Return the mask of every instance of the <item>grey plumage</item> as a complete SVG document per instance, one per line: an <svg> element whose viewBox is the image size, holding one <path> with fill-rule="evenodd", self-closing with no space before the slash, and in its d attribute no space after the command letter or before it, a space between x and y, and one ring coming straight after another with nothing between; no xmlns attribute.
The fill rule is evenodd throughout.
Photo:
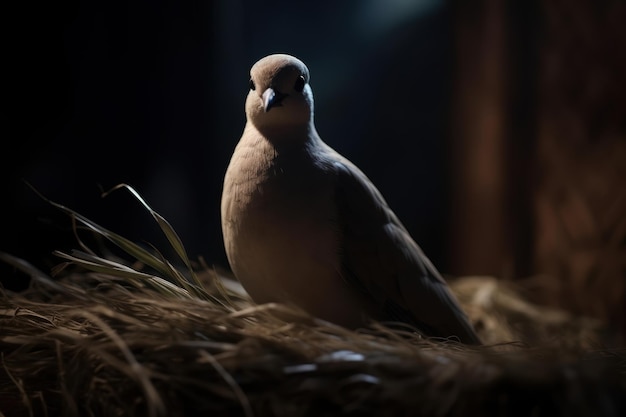
<svg viewBox="0 0 626 417"><path fill-rule="evenodd" d="M479 340L446 283L397 218L373 184L358 168L323 142L318 135L313 122L313 102L308 70L301 61L289 55L277 54L260 59L251 69L251 88L246 101L247 123L226 172L222 200L222 226L226 251L233 272L255 301L261 303L273 301L297 305L315 316L349 327L363 326L372 320L405 322L414 326L427 336L454 337L467 344L479 344Z"/></svg>

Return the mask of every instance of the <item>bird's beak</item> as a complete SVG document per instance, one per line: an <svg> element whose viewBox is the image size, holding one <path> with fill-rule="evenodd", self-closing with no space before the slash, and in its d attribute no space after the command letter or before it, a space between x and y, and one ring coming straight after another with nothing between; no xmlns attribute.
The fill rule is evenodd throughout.
<svg viewBox="0 0 626 417"><path fill-rule="evenodd" d="M275 91L271 88L267 88L263 93L262 96L264 111L268 112L273 105L274 105L276 97Z"/></svg>
<svg viewBox="0 0 626 417"><path fill-rule="evenodd" d="M268 88L263 92L262 97L264 111L267 112L273 107L280 106L282 101L288 95L279 92L279 91L272 88Z"/></svg>

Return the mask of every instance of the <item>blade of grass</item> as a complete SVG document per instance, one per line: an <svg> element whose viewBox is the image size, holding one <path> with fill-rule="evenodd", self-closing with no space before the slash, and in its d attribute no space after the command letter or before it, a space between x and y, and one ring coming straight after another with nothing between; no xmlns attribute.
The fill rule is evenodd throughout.
<svg viewBox="0 0 626 417"><path fill-rule="evenodd" d="M209 300L219 304L225 306L223 301L207 292L201 282L196 279L197 284L191 282L178 270L155 248L153 248L166 268L170 271L170 274L180 286L186 289L189 293L195 295L198 299Z"/></svg>
<svg viewBox="0 0 626 417"><path fill-rule="evenodd" d="M204 286L197 276L187 255L181 240L172 227L163 217L153 210L139 194L130 186L126 184L121 184L102 194L103 197L120 188L124 188L130 192L154 218L172 247L185 265L190 275L190 280L169 262L157 249L153 247L155 254L152 253L135 243L103 227L77 212L59 203L49 200L28 184L34 192L45 201L71 216L74 232L84 252L73 252L74 257L82 259L81 265L92 270L110 267L119 274L121 270L131 274L137 272L126 266L121 269L121 264L116 263L97 256L79 239L76 221L97 235L106 239L140 262L146 265L184 289L190 294L198 298L224 304L219 299L204 290Z"/></svg>
<svg viewBox="0 0 626 417"><path fill-rule="evenodd" d="M196 284L200 284L190 262L183 244L182 241L168 221L151 208L139 193L130 185L121 183L101 195L104 197L117 190L122 188L125 189L135 197L153 217L165 235L173 249L174 249L189 271L191 277Z"/></svg>
<svg viewBox="0 0 626 417"><path fill-rule="evenodd" d="M164 293L181 298L191 298L188 291L160 277L140 272L121 264L117 264L111 261L79 251L73 251L71 255L58 251L54 251L55 255L67 260L88 270L127 279L132 283L139 283L146 284L151 286L161 293Z"/></svg>
<svg viewBox="0 0 626 417"><path fill-rule="evenodd" d="M35 188L31 186L32 190L45 201L64 212L81 223L89 229L102 236L117 246L132 257L154 269L165 276L169 275L170 270L163 263L160 259L138 245L131 241L103 227L77 212L63 205L50 200L38 192ZM187 260L190 269L190 263L187 258Z"/></svg>

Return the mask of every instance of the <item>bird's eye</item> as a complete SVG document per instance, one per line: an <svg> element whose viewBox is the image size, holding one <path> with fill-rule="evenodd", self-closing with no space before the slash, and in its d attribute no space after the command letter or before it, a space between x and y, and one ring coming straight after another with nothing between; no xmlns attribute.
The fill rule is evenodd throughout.
<svg viewBox="0 0 626 417"><path fill-rule="evenodd" d="M249 82L249 86L250 90L255 90L256 88L256 87L252 78L250 78Z"/></svg>
<svg viewBox="0 0 626 417"><path fill-rule="evenodd" d="M302 75L298 77L295 83L294 88L297 92L302 92L304 88L305 84L305 82L304 75L303 77Z"/></svg>

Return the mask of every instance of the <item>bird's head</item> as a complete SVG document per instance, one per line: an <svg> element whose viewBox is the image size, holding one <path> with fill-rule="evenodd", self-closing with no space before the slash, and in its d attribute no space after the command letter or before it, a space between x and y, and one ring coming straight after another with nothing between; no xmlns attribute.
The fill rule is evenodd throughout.
<svg viewBox="0 0 626 417"><path fill-rule="evenodd" d="M279 134L291 132L302 129L306 130L312 127L313 119L313 98L312 91L309 85L309 71L305 64L295 57L284 54L275 54L264 57L253 65L250 72L250 89L246 102L246 114L249 122L261 131Z"/></svg>

